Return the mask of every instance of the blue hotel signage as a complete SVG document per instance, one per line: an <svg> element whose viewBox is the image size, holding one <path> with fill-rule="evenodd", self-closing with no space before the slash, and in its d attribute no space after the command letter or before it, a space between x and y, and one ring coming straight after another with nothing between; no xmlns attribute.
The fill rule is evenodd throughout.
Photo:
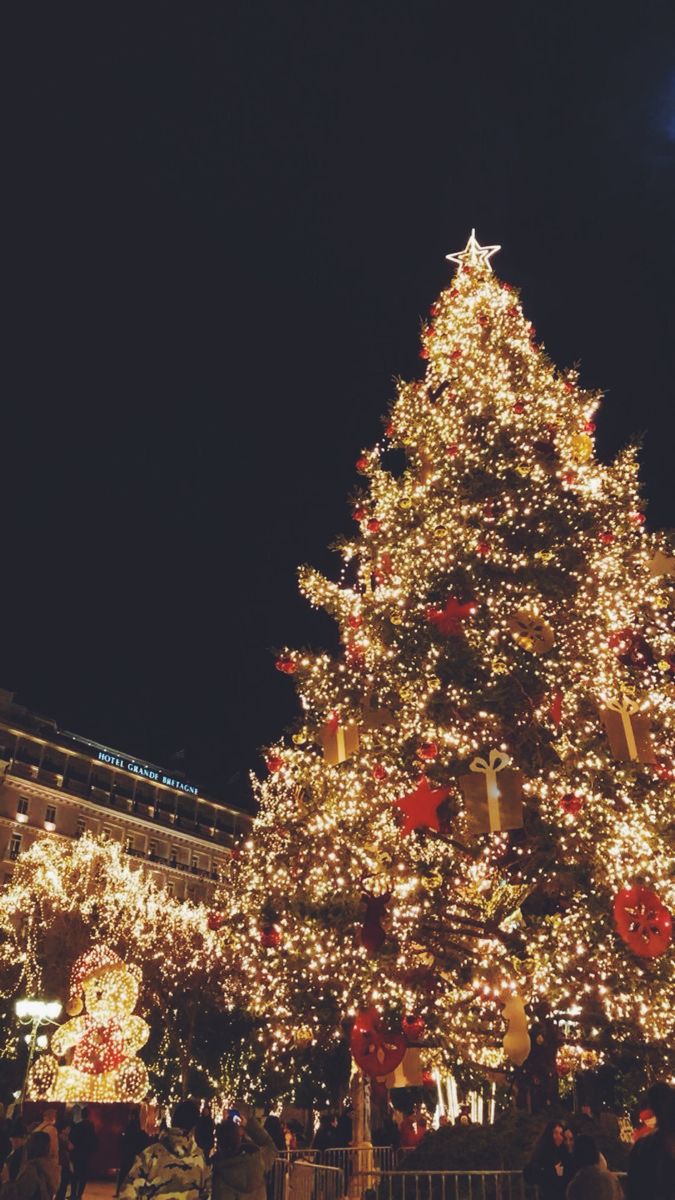
<svg viewBox="0 0 675 1200"><path fill-rule="evenodd" d="M199 794L197 787L165 774L161 769L152 767L121 757L110 751L100 750L97 755L97 759L101 762L124 770L142 778L147 779L195 796Z"/></svg>

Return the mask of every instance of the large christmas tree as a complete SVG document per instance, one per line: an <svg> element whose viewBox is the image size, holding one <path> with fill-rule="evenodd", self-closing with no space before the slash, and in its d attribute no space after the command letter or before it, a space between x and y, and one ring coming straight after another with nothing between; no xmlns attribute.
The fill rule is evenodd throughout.
<svg viewBox="0 0 675 1200"><path fill-rule="evenodd" d="M381 440L357 458L362 484L352 503L357 534L339 545L344 565L339 583L302 568L301 591L336 618L342 649L336 656L284 650L276 666L294 677L302 710L296 731L267 750L268 778L257 786L260 813L221 896L247 1007L261 1020L261 1046L295 1078L313 1054L350 1033L355 1056L370 1074L386 1075L409 1041L427 1042L431 1058L496 1065L507 1055L547 1091L555 1060L601 1062L637 1044L664 1062L675 1031L675 962L668 914L675 906L675 562L662 538L646 532L633 448L606 466L596 460L593 437L599 396L582 389L575 371L559 372L546 355L512 288L494 277L490 259L498 247L481 247L472 233L449 286L434 304L422 332L423 379L400 383Z"/></svg>

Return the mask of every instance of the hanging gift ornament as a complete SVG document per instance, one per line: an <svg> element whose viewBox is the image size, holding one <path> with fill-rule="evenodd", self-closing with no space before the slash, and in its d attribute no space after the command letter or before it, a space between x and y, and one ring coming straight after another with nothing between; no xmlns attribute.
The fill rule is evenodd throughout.
<svg viewBox="0 0 675 1200"><path fill-rule="evenodd" d="M614 901L613 911L617 931L624 942L633 953L641 957L656 958L665 952L671 942L672 930L672 920L669 912L660 899L657 893L650 889L637 884L620 890Z"/></svg>
<svg viewBox="0 0 675 1200"><path fill-rule="evenodd" d="M518 645L532 654L543 655L552 649L555 641L555 635L550 625L532 610L520 609L511 615L507 623L509 629Z"/></svg>
<svg viewBox="0 0 675 1200"><path fill-rule="evenodd" d="M458 781L465 800L467 823L471 834L491 833L523 826L522 776L520 772L510 767L511 758L505 753L493 748L486 759L476 756L469 765L470 774L459 776Z"/></svg>
<svg viewBox="0 0 675 1200"><path fill-rule="evenodd" d="M619 761L650 763L655 762L655 756L650 739L650 724L648 716L640 710L640 704L631 697L624 695L614 699L606 699L600 709L601 718L605 726L613 757Z"/></svg>
<svg viewBox="0 0 675 1200"><path fill-rule="evenodd" d="M408 1042L418 1042L422 1037L425 1030L425 1021L420 1015L414 1014L408 1014L403 1019L401 1028L405 1037Z"/></svg>
<svg viewBox="0 0 675 1200"><path fill-rule="evenodd" d="M372 1077L383 1077L393 1072L403 1059L407 1046L407 1042L402 1032L386 1032L382 1018L375 1007L357 1012L350 1039L350 1050L356 1064L364 1073Z"/></svg>

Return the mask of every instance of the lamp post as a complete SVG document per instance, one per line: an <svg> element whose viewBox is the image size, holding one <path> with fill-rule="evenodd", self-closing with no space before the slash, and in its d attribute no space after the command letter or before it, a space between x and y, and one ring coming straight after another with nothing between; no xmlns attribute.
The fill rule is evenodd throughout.
<svg viewBox="0 0 675 1200"><path fill-rule="evenodd" d="M62 1009L61 1003L57 1001L49 1001L22 999L15 1002L15 1013L21 1025L31 1025L31 1032L26 1037L29 1047L28 1058L19 1100L19 1110L22 1111L26 1092L29 1074L38 1041L38 1034L41 1026L56 1023Z"/></svg>

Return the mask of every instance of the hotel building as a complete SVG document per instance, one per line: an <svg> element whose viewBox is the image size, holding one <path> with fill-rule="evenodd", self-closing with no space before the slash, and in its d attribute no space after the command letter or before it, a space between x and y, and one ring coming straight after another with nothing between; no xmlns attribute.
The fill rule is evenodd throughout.
<svg viewBox="0 0 675 1200"><path fill-rule="evenodd" d="M0 689L0 884L10 882L15 859L37 839L48 837L77 838L86 832L104 834L121 844L129 855L141 861L156 883L179 899L208 900L214 890L236 837L250 830L252 815L218 801L178 774L59 729L54 721L40 716L15 703L13 693Z"/></svg>

